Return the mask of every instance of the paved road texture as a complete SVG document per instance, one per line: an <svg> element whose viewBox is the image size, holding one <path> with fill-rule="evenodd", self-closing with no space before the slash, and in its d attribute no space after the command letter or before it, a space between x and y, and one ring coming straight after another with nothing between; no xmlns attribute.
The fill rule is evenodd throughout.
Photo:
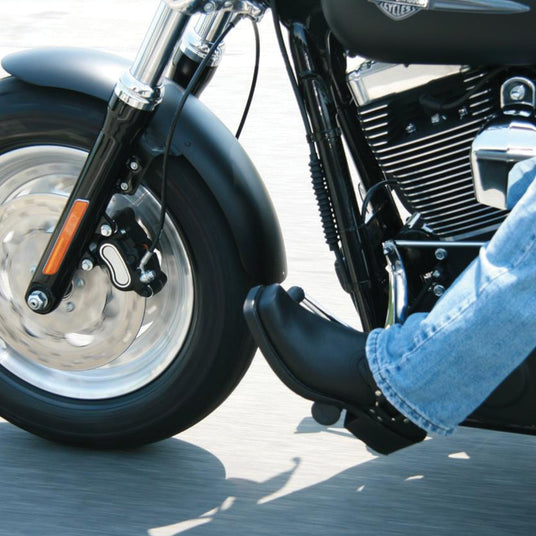
<svg viewBox="0 0 536 536"><path fill-rule="evenodd" d="M287 391L268 368L259 354L234 395L202 423L175 438L134 451L104 452L77 449L51 444L0 421L0 535L81 536L266 535L336 536L349 534L382 536L437 535L532 535L536 533L536 438L464 429L447 439L433 439L388 457L377 456L338 425L323 430L309 418L309 404ZM260 86L243 141L265 179L279 214L289 255L289 284L301 284L331 309L356 324L353 310L332 276L332 260L323 245L308 180L302 130L267 18L262 24L263 48ZM22 0L14 1L0 1L0 52L43 45L71 45L101 48L133 57L157 0ZM252 31L245 22L228 41L228 53L212 87L203 97L234 129L247 93L253 59Z"/></svg>

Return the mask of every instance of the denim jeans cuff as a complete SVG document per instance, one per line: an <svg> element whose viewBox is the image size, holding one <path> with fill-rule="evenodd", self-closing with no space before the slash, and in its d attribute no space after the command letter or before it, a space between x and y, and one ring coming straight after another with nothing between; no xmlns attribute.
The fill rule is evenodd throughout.
<svg viewBox="0 0 536 536"><path fill-rule="evenodd" d="M382 365L385 361L381 358L382 346L380 339L385 330L380 328L372 331L367 338L366 349L366 356L373 376L378 386L388 401L401 413L422 429L429 433L445 436L451 435L454 431L456 427L449 427L434 422L424 415L423 412L416 408L393 386L393 382L388 379L392 373L389 367Z"/></svg>

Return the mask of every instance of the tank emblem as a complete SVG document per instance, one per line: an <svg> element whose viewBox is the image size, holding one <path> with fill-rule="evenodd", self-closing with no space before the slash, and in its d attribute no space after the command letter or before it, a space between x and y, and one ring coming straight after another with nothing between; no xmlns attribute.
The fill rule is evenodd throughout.
<svg viewBox="0 0 536 536"><path fill-rule="evenodd" d="M385 14L395 21L403 20L422 10L468 13L509 14L513 14L522 13L530 11L530 7L513 0L368 0L373 3Z"/></svg>
<svg viewBox="0 0 536 536"><path fill-rule="evenodd" d="M423 9L427 9L429 5L429 0L368 0L377 5L379 9L392 19L398 21L403 20L415 14Z"/></svg>

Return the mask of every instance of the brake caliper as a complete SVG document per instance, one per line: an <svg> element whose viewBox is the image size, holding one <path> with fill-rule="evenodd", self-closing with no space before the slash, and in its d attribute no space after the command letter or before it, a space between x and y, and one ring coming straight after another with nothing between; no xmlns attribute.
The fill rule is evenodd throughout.
<svg viewBox="0 0 536 536"><path fill-rule="evenodd" d="M108 268L113 285L120 290L125 291L133 290L140 295L147 298L159 292L164 286L167 280L165 273L161 269L157 254L147 256L151 241L142 226L137 222L134 210L130 208L126 208L113 215L111 224L105 224L104 228L109 230L109 236L105 236L98 242L95 253L98 257Z"/></svg>

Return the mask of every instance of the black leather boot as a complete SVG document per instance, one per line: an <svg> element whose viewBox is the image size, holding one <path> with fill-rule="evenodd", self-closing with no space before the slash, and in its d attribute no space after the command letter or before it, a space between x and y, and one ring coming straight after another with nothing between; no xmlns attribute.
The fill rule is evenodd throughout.
<svg viewBox="0 0 536 536"><path fill-rule="evenodd" d="M345 425L349 430L378 452L386 454L422 440L426 434L398 412L385 399L375 383L369 368L365 353L367 335L353 329L311 313L292 299L278 284L252 289L248 295L244 308L246 319L256 341L273 370L288 387L301 396L326 406L347 410Z"/></svg>

